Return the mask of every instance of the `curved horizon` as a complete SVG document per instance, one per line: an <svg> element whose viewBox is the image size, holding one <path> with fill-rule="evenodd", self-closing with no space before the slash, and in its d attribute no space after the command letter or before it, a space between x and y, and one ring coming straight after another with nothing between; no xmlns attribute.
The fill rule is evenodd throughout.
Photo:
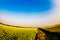
<svg viewBox="0 0 60 40"><path fill-rule="evenodd" d="M13 2L14 1L14 3L11 5L11 3L8 3L8 1L7 0L6 1L3 0L4 1L4 3L2 2L2 4L0 3L1 4L1 7L0 7L0 21L1 23L4 23L9 25L14 25L14 26L23 26L23 27L39 27L40 26L54 25L54 24L57 24L60 23L60 5L59 4L60 4L60 0L53 0L51 1L52 2L50 6L48 4L46 4L47 6L45 6L46 8L44 8L44 5L43 5L44 3L49 3L49 0L46 1L46 2L45 2L41 0L39 2L41 1L41 2L44 2L44 3L41 4L40 2L37 6L36 5L34 5L36 3L37 4L38 1L36 2L36 0L35 1L34 0L33 1L31 0L31 2L30 3L28 3L29 1L25 1L25 2L23 2L22 4L20 3L18 5L17 4L15 5L16 0L15 1L13 0L13 1L12 0L10 0L10 2L12 1ZM22 7L22 6L24 6L24 3L26 3L25 5L25 7ZM31 4L31 2L34 4ZM30 4L30 5L28 5L28 4ZM20 5L19 7L18 5ZM28 9L27 7L29 7ZM33 7L35 7L34 9ZM31 5L34 5L34 6ZM15 7L15 8L12 8ZM38 9L41 8L41 9ZM17 1L17 2L19 2ZM5 3L5 5L4 4ZM8 4L10 4L8 5ZM53 4L55 4L53 5ZM16 9L14 10L14 9ZM7 2L6 2L7 1ZM27 3L26 3L27 2ZM33 3L34 2L34 3ZM8 3L8 4L7 4ZM27 4L28 3L28 4ZM27 5L26 4L27 4ZM40 4L40 5L39 4ZM3 5L3 6L2 5ZM27 5L28 5L28 6ZM42 6L41 5L42 5ZM21 6L21 7L20 7ZM30 6L30 7L29 6ZM40 7L41 6L41 7ZM22 9L21 9L22 8ZM26 8L26 9L25 8ZM27 9L27 10L26 10Z"/></svg>

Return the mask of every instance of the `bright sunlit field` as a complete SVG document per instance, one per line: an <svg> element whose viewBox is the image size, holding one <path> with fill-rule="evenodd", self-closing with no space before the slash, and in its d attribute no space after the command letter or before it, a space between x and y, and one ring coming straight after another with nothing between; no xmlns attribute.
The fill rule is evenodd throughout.
<svg viewBox="0 0 60 40"><path fill-rule="evenodd" d="M0 24L0 40L35 40L35 36L37 32L37 28L21 28L9 26L4 25Z"/></svg>

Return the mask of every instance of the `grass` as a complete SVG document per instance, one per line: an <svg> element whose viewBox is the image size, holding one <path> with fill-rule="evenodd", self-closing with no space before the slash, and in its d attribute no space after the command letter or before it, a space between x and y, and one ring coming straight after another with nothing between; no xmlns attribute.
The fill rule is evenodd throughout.
<svg viewBox="0 0 60 40"><path fill-rule="evenodd" d="M60 34L60 24L55 24L57 25L50 26L53 28L48 28L46 29L52 32L59 32ZM49 27L49 26L48 25L48 27Z"/></svg>
<svg viewBox="0 0 60 40"><path fill-rule="evenodd" d="M0 40L35 40L35 38L37 31L38 28L24 28L15 26L11 26L3 24L0 24ZM48 26L45 27L51 27L49 28L45 28L45 29L50 31L53 32L59 32L60 34L60 24L56 24L58 25ZM53 38L53 36L51 37ZM48 35L49 35L49 34L48 33ZM55 37L54 39L55 40Z"/></svg>
<svg viewBox="0 0 60 40"><path fill-rule="evenodd" d="M0 25L0 40L35 40L35 36L37 32L37 28L21 28L10 26L5 25L1 24Z"/></svg>

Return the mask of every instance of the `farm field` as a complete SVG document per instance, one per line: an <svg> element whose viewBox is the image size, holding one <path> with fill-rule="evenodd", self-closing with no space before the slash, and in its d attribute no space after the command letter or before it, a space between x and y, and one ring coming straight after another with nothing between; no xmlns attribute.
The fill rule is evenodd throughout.
<svg viewBox="0 0 60 40"><path fill-rule="evenodd" d="M35 40L35 36L37 32L37 28L22 28L14 27L10 26L12 27L0 24L0 40Z"/></svg>
<svg viewBox="0 0 60 40"><path fill-rule="evenodd" d="M21 28L23 27L12 26L1 24L0 25L0 40L35 40L36 34L38 33L37 29L38 31L38 28L23 28L25 27ZM58 24L56 25L51 26L52 27L50 28L43 28L45 29L52 32L60 32L60 25ZM50 27L50 26L46 26L46 27ZM54 26L54 27L53 28L53 26Z"/></svg>

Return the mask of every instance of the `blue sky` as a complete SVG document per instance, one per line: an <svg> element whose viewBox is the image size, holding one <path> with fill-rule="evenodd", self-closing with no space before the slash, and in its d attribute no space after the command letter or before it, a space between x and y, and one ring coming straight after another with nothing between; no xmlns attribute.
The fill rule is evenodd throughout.
<svg viewBox="0 0 60 40"><path fill-rule="evenodd" d="M29 12L27 13L31 12L42 12L50 10L52 7L52 2L51 4L50 0L0 0L0 9L2 9L10 11L20 12ZM25 14L26 14L26 13L25 13Z"/></svg>
<svg viewBox="0 0 60 40"><path fill-rule="evenodd" d="M55 24L60 23L60 0L0 0L0 22L3 23L11 25L20 26L31 27L35 27L42 26L51 25Z"/></svg>

